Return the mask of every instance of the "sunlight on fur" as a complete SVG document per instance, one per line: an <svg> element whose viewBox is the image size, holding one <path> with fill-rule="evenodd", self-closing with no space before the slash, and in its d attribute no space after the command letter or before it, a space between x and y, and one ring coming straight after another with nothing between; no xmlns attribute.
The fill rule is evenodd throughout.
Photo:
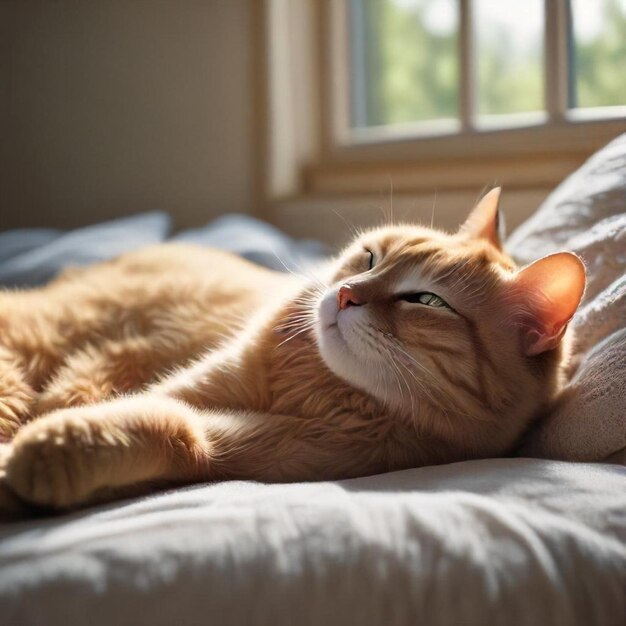
<svg viewBox="0 0 626 626"><path fill-rule="evenodd" d="M296 276L266 270L223 252L177 244L166 244L130 253L105 264L68 271L42 289L0 293L0 363L1 501L6 508L33 505L61 509L140 493L171 484L230 479L293 481L346 478L423 465L510 454L532 421L540 417L558 393L565 353L563 336L586 287L584 266L574 254L558 252L519 270L502 249L498 238L498 188L487 194L455 235L414 225L387 225L359 235L342 254L311 275Z"/></svg>

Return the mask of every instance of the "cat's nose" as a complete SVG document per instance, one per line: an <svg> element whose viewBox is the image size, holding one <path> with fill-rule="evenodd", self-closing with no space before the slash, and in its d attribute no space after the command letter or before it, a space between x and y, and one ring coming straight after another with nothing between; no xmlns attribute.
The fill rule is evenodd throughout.
<svg viewBox="0 0 626 626"><path fill-rule="evenodd" d="M359 306L365 303L363 299L359 298L353 289L348 285L344 285L340 287L337 293L337 300L338 308L341 310L348 308L350 306Z"/></svg>

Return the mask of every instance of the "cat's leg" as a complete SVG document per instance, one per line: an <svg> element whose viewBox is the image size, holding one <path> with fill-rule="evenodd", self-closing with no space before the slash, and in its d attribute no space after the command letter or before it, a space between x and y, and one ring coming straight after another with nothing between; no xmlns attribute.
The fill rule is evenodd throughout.
<svg viewBox="0 0 626 626"><path fill-rule="evenodd" d="M150 481L173 482L199 480L206 474L206 442L200 421L193 409L177 401L163 397L135 396L100 404L56 411L26 425L14 439L6 461L6 482L14 492L28 503L63 508L99 499L98 492L107 491L113 498L116 490Z"/></svg>
<svg viewBox="0 0 626 626"><path fill-rule="evenodd" d="M57 304L55 298L49 296L45 288L35 290L11 292L0 291L0 441L10 440L20 426L34 416L34 405L40 390L47 378L62 359L64 352L64 333L56 326Z"/></svg>
<svg viewBox="0 0 626 626"><path fill-rule="evenodd" d="M160 373L183 364L193 356L198 347L181 337L174 347L158 336L131 335L123 338L100 341L97 345L91 345L70 355L57 370L38 396L34 411L39 416L59 409L94 404L122 394L136 392L149 383Z"/></svg>
<svg viewBox="0 0 626 626"><path fill-rule="evenodd" d="M28 382L18 354L0 345L0 443L10 441L20 427L30 416L36 393Z"/></svg>
<svg viewBox="0 0 626 626"><path fill-rule="evenodd" d="M385 440L384 432L385 426L379 429L374 422L353 416L348 420L256 413L226 411L210 413L204 427L209 444L209 467L211 479L220 480L255 480L263 482L293 482L337 479L384 471L386 467L386 446L380 443Z"/></svg>
<svg viewBox="0 0 626 626"><path fill-rule="evenodd" d="M197 411L183 403L164 396L148 395L121 399L107 403L58 411L29 424L16 437L5 469L8 485L26 502L60 508L73 506L116 496L116 492L141 483L195 482L203 480L244 479L278 482L346 477L384 470L385 464L380 452L385 450L377 438L361 439L355 436L355 420L343 427L332 421L265 414L237 412Z"/></svg>
<svg viewBox="0 0 626 626"><path fill-rule="evenodd" d="M159 370L159 362L158 355L148 339L143 337L132 337L121 340L112 340L102 341L96 345L89 345L69 356L44 387L37 399L35 411L39 416L59 409L93 404L104 401L112 396L137 390L142 385L150 381L155 372Z"/></svg>

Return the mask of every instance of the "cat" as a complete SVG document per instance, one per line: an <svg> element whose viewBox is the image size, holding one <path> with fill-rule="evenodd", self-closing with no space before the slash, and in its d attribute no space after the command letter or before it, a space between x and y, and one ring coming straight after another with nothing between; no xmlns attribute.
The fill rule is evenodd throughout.
<svg viewBox="0 0 626 626"><path fill-rule="evenodd" d="M316 277L304 278L264 269L227 253L177 244L164 244L124 255L110 262L66 272L43 289L0 293L0 426L6 442L2 457L4 487L21 502L53 509L65 509L174 484L213 480L304 481L347 478L413 467L509 454L524 432L557 395L565 352L562 338L585 289L585 267L579 258L568 252L555 253L519 270L503 250L498 235L499 189L493 189L477 204L460 230L453 234L414 225L387 225L362 234Z"/></svg>

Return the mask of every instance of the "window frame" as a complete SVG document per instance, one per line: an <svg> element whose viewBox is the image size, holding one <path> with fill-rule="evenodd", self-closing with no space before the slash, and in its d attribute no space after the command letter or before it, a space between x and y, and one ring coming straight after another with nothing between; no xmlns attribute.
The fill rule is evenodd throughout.
<svg viewBox="0 0 626 626"><path fill-rule="evenodd" d="M531 122L522 115L515 116L516 125L507 127L477 128L473 122L473 59L461 51L472 49L471 0L460 0L460 89L461 111L458 132L423 133L418 126L378 128L354 131L350 122L348 0L264 0L260 5L251 0L259 8L255 22L261 31L255 51L259 109L266 118L261 134L264 142L257 156L260 204L269 205L307 196L353 196L381 192L381 181L393 181L394 191L401 193L427 193L457 190L478 191L486 185L502 184L509 190L551 189L599 148L626 129L626 107L568 110L567 0L544 0L545 22L544 72L546 111Z"/></svg>
<svg viewBox="0 0 626 626"><path fill-rule="evenodd" d="M497 116L500 122L490 127L476 122L475 107L475 66L474 61L472 0L459 0L459 62L460 78L459 101L459 124L456 130L431 130L435 125L429 122L383 127L353 128L350 122L350 80L348 0L322 0L323 11L321 23L322 37L327 48L323 64L327 64L325 85L327 108L323 115L327 122L324 142L327 156L340 161L355 159L398 159L427 157L474 156L533 153L549 142L554 150L584 150L595 144L586 134L605 131L609 136L626 128L626 107L600 107L591 109L569 109L568 100L569 63L567 23L569 3L565 0L544 0L544 82L545 110L536 114L518 114ZM519 145L519 136L523 134L530 144L526 148Z"/></svg>

